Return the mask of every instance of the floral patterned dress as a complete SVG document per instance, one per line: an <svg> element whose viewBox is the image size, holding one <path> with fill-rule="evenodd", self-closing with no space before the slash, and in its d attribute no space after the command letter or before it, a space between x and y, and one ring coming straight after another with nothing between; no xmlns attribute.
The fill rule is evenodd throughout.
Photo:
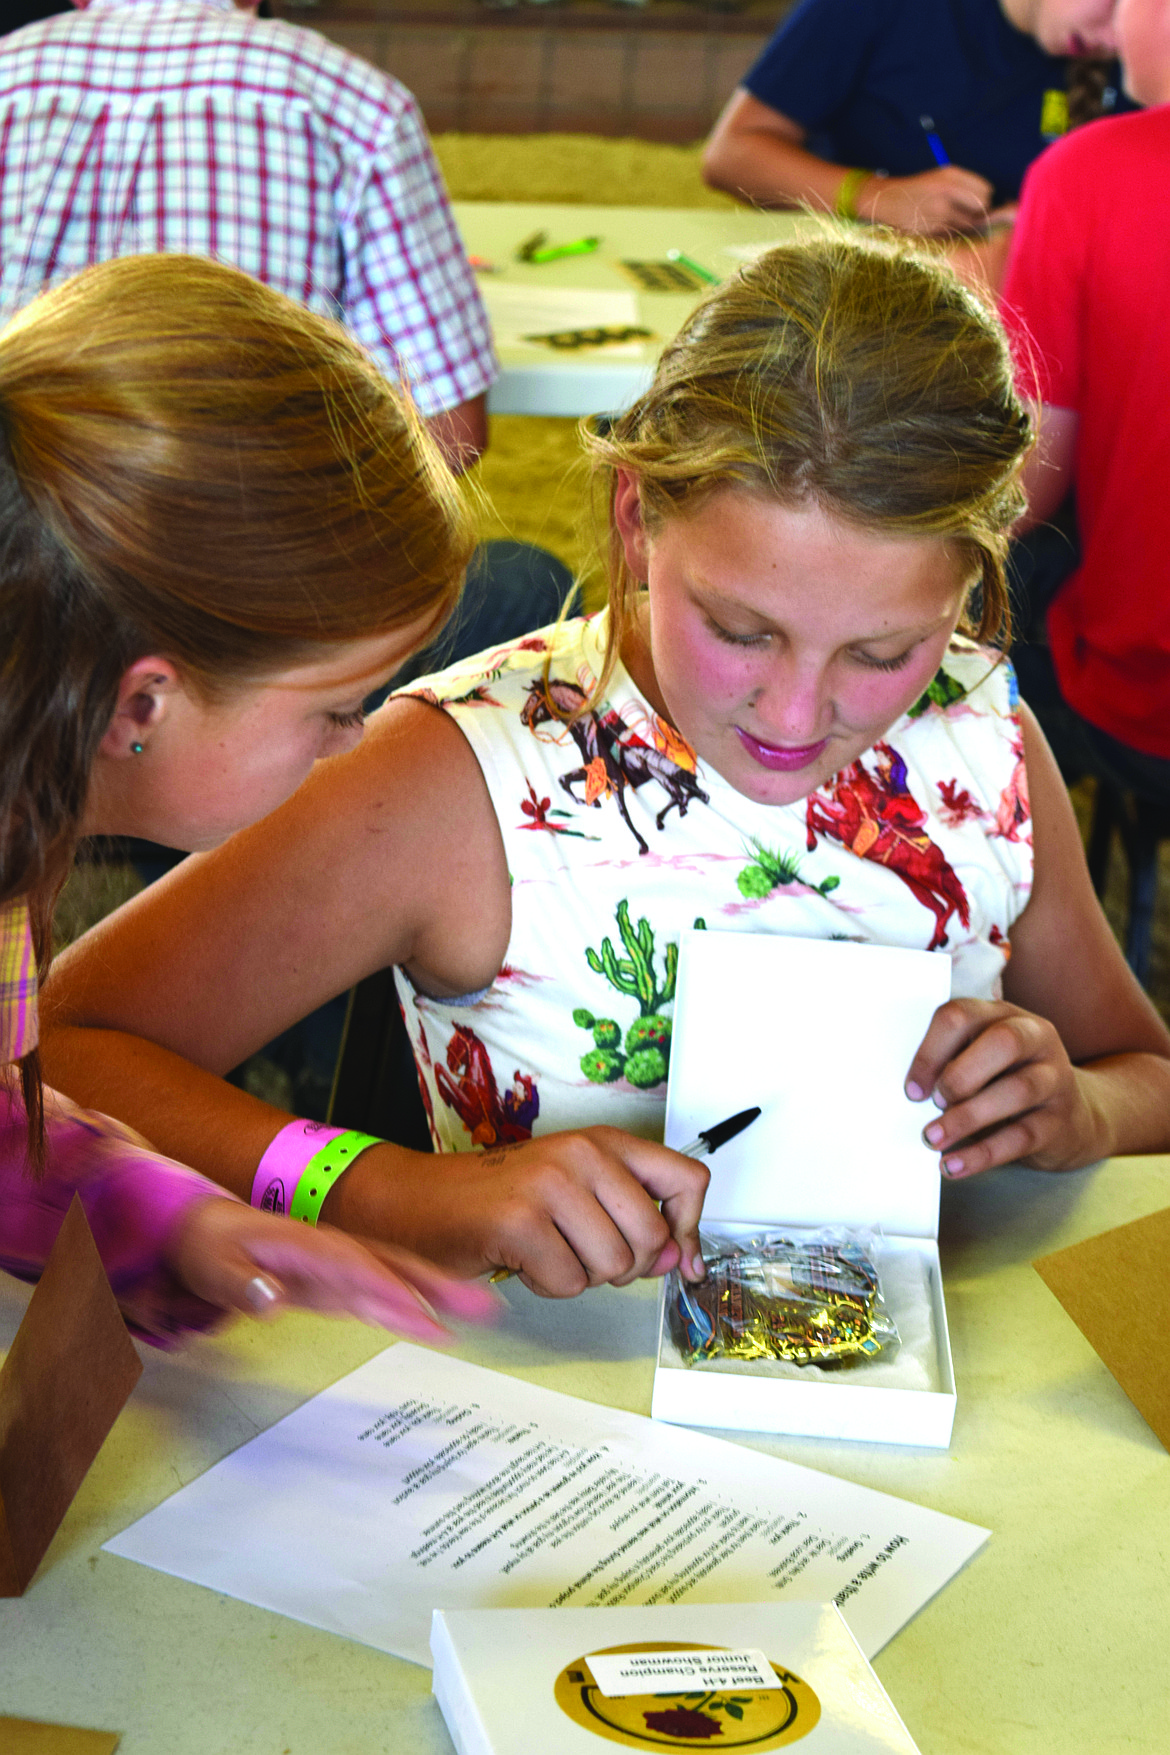
<svg viewBox="0 0 1170 1755"><path fill-rule="evenodd" d="M754 804L712 771L651 707L619 664L603 701L567 726L561 718L589 699L602 663L605 615L547 629L412 684L407 692L440 706L458 723L480 763L500 824L512 882L512 929L506 959L489 990L457 1000L430 999L398 972L398 988L437 1148L476 1149L603 1121L657 1139L663 1126L679 933L691 926L830 938L937 951L950 957L955 995L997 998L1012 925L1029 899L1032 870L1031 826L1014 672L1000 656L956 637L927 693L865 754L802 801L782 807Z"/></svg>

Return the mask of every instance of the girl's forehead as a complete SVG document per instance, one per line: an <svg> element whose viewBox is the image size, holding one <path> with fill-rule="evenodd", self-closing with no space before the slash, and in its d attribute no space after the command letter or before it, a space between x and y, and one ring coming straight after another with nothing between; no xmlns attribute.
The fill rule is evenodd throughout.
<svg viewBox="0 0 1170 1755"><path fill-rule="evenodd" d="M967 581L967 563L944 537L890 532L855 524L811 501L792 505L733 488L712 497L694 513L666 522L650 543L658 582L741 608L763 617L844 617L876 634L884 626L913 626L958 611Z"/></svg>
<svg viewBox="0 0 1170 1755"><path fill-rule="evenodd" d="M789 550L819 551L828 559L838 555L843 561L862 555L885 557L914 553L934 557L940 566L957 560L957 544L947 536L904 531L850 516L815 499L783 499L734 486L718 489L695 507L663 520L651 533L651 540L664 537L678 550L730 556L742 549L756 549L773 554L778 563Z"/></svg>
<svg viewBox="0 0 1170 1755"><path fill-rule="evenodd" d="M300 664L266 678L268 686L309 693L327 693L356 689L382 681L430 632L435 618L428 614L403 627L336 644Z"/></svg>

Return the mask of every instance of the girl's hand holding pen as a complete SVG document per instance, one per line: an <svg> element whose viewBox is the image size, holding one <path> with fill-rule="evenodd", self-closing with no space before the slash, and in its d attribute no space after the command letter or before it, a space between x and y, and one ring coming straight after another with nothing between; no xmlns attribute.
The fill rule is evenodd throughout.
<svg viewBox="0 0 1170 1755"><path fill-rule="evenodd" d="M729 1117L721 1122L699 1132L696 1138L678 1150L680 1155L693 1160L708 1156L747 1128L762 1112L760 1106L753 1106ZM677 1265L685 1278L696 1280L704 1277L706 1269L700 1252L689 1257L684 1254L678 1263L667 1264L665 1251L651 1272L669 1272L670 1268ZM505 1267L495 1269L489 1279L493 1284L511 1277L516 1270Z"/></svg>
<svg viewBox="0 0 1170 1755"><path fill-rule="evenodd" d="M661 1275L677 1267L688 1280L703 1277L698 1225L709 1177L705 1166L663 1146L604 1126L538 1137L512 1146L438 1157L397 1153L392 1174L378 1176L376 1195L371 1184L380 1158L378 1147L366 1152L328 1198L363 1202L345 1218L346 1229L392 1235L455 1275L473 1277L506 1267L540 1296L569 1297L598 1284L625 1285L638 1278Z"/></svg>

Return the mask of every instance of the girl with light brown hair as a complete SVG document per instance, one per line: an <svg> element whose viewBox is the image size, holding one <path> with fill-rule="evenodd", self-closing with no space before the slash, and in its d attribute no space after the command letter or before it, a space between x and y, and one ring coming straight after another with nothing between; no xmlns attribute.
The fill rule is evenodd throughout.
<svg viewBox="0 0 1170 1755"><path fill-rule="evenodd" d="M469 516L420 419L342 331L236 272L203 260L160 255L95 267L30 304L0 332L0 1044L7 1077L0 1088L0 1264L34 1278L77 1191L127 1317L156 1339L238 1308L262 1315L284 1302L351 1312L431 1340L442 1334L429 1305L474 1316L484 1303L404 1254L256 1214L102 1116L81 1112L40 1084L36 988L47 964L51 907L83 834L149 836L183 848L209 847L279 805L319 760L350 748L361 738L361 701L449 612L472 544ZM148 972L160 988L169 980L165 955Z"/></svg>
<svg viewBox="0 0 1170 1755"><path fill-rule="evenodd" d="M405 1242L462 1274L507 1267L550 1295L680 1265L699 1278L693 1187L661 1147L678 933L694 925L921 948L949 958L954 998L938 1011L904 1079L946 1177L966 1177L1012 1161L1051 1171L1170 1145L1170 1036L1130 975L1092 893L1070 804L1044 740L1017 701L1007 658L1004 559L1032 434L997 318L944 268L902 246L833 237L774 250L709 294L665 352L652 387L604 432L589 436L609 517L610 607L420 681L378 713L361 748L310 781L281 812L129 904L62 958L53 1054L67 1089L107 1104L242 1194L286 1117L212 1079L335 990L393 963L427 1110L440 1160L386 1144L368 1150L333 1188L324 1210L340 1226ZM182 927L165 991L141 974ZM665 1201L657 1226L642 1189Z"/></svg>

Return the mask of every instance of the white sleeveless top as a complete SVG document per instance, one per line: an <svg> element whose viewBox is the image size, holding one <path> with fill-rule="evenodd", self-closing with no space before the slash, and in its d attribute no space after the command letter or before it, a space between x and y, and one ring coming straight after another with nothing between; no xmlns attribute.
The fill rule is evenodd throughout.
<svg viewBox="0 0 1170 1755"><path fill-rule="evenodd" d="M604 1122L645 1137L662 1138L678 935L693 925L937 950L951 958L955 996L999 997L1010 930L1029 898L1032 873L1031 825L1014 672L1000 655L956 638L928 692L872 749L806 798L787 806L757 805L708 768L648 703L619 664L602 703L568 728L548 711L542 677L550 648L549 694L562 713L590 696L602 662L607 618L603 615L541 631L414 683L405 692L438 704L459 724L481 766L502 832L512 884L512 930L505 961L489 990L454 1001L427 998L397 971L398 989L438 1150L468 1150Z"/></svg>

